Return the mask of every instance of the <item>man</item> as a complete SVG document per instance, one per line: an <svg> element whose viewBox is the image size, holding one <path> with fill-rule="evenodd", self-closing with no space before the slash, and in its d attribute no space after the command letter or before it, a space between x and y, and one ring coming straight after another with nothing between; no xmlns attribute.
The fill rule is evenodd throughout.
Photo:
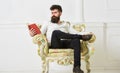
<svg viewBox="0 0 120 73"><path fill-rule="evenodd" d="M43 25L42 24L41 30L42 34L46 34L47 39L50 47L53 48L70 48L74 49L74 64L73 73L85 73L80 69L81 63L81 59L80 57L81 53L80 55L81 51L81 47L80 40L84 40L85 41L90 40L90 39L92 36L92 34L84 35L74 34L70 34L70 26L67 22L63 21L60 21L60 17L62 14L62 9L60 5L53 5L50 7L51 13L51 21ZM36 31L32 30L30 32L31 36L34 36L34 32Z"/></svg>

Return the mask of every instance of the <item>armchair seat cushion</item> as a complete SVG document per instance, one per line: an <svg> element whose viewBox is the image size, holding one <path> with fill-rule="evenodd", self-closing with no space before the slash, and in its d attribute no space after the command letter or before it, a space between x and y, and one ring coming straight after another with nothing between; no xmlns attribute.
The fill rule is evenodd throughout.
<svg viewBox="0 0 120 73"><path fill-rule="evenodd" d="M62 49L58 49L50 48L49 51L48 55L46 56L51 57L66 57L64 56L68 57L73 58L74 54L74 50L70 48ZM84 57L84 56L81 56L82 60ZM80 54L82 55L82 53Z"/></svg>
<svg viewBox="0 0 120 73"><path fill-rule="evenodd" d="M61 56L72 56L73 55L73 51L75 50L69 48L65 49L51 49L50 47L49 51L48 56L56 57Z"/></svg>
<svg viewBox="0 0 120 73"><path fill-rule="evenodd" d="M73 52L73 49L68 48L64 49L56 49L50 48L49 51L49 53L59 53L64 52L65 53L69 53Z"/></svg>

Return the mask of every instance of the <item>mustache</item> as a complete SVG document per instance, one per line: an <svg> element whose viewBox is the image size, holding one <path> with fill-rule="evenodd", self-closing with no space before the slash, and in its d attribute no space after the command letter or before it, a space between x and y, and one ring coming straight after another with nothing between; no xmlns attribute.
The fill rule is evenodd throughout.
<svg viewBox="0 0 120 73"><path fill-rule="evenodd" d="M58 23L58 22L60 19L60 17L52 16L51 18L51 22L54 23Z"/></svg>
<svg viewBox="0 0 120 73"><path fill-rule="evenodd" d="M57 16L53 16L50 18L57 18Z"/></svg>

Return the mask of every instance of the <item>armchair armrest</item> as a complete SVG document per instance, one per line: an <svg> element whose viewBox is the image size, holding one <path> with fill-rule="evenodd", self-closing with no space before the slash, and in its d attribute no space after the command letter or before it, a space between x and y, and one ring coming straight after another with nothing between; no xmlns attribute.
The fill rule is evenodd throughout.
<svg viewBox="0 0 120 73"><path fill-rule="evenodd" d="M42 57L42 59L46 57L44 56L47 56L48 52L48 43L45 36L46 35L40 34L36 35L33 37L33 43L38 45L38 55Z"/></svg>
<svg viewBox="0 0 120 73"><path fill-rule="evenodd" d="M93 33L92 36L90 40L87 42L92 43L96 40L96 37Z"/></svg>
<svg viewBox="0 0 120 73"><path fill-rule="evenodd" d="M92 36L90 40L88 41L82 41L81 39L81 47L82 51L81 49L81 55L84 56L87 54L91 54L90 55L94 53L94 46L90 44L93 43L94 43L95 39L96 41L96 37L92 32ZM86 28L85 24L75 24L77 25L73 25L73 27L78 33L79 34L83 35L81 34L87 34L89 32L85 32L85 28Z"/></svg>
<svg viewBox="0 0 120 73"><path fill-rule="evenodd" d="M81 41L81 55L84 56L88 54L90 55L94 54L95 49L94 48L93 44L90 43L86 41Z"/></svg>

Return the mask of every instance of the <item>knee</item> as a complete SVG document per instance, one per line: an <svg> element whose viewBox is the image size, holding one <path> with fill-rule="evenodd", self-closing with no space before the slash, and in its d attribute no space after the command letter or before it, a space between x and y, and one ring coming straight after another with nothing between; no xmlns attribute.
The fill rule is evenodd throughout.
<svg viewBox="0 0 120 73"><path fill-rule="evenodd" d="M76 44L76 46L79 45L80 45L80 39L72 39L71 42L71 44L75 46Z"/></svg>
<svg viewBox="0 0 120 73"><path fill-rule="evenodd" d="M75 45L73 46L77 45L75 46L80 45L80 39L72 39L71 41L71 45Z"/></svg>
<svg viewBox="0 0 120 73"><path fill-rule="evenodd" d="M71 42L71 47L75 49L79 50L78 47L79 49L81 45L80 44L80 39L72 39Z"/></svg>

